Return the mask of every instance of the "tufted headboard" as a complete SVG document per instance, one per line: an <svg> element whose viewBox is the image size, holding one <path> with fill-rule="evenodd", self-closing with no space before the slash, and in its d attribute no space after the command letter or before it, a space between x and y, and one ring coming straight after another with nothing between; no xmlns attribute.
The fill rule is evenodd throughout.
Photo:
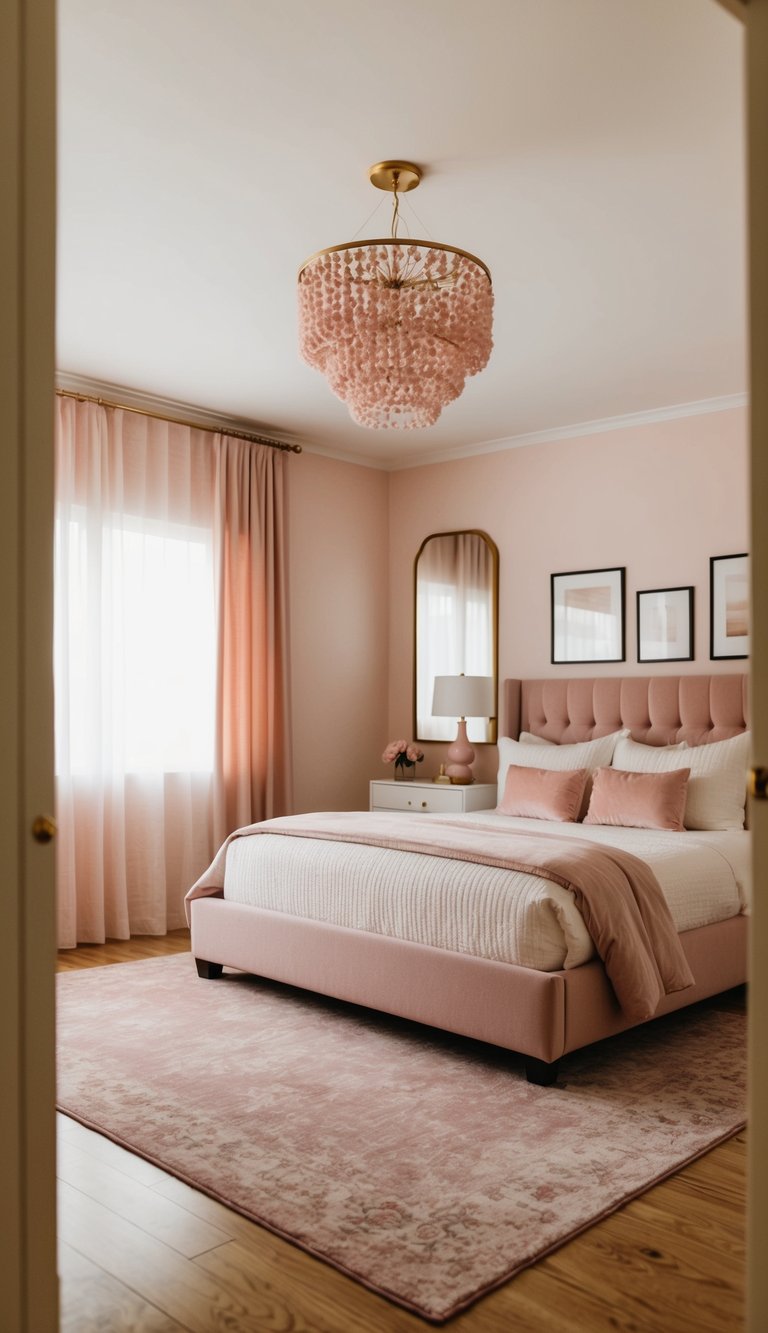
<svg viewBox="0 0 768 1333"><path fill-rule="evenodd" d="M522 729L558 743L575 743L628 727L634 740L653 745L666 745L685 740L691 746L728 738L747 729L747 673L711 675L586 677L573 679L505 680L503 686L503 734L516 738Z"/></svg>

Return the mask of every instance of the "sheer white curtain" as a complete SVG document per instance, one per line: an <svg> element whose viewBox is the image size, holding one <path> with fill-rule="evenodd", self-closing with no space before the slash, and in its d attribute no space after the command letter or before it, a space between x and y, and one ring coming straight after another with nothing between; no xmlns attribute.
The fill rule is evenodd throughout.
<svg viewBox="0 0 768 1333"><path fill-rule="evenodd" d="M244 474L259 483L260 454L272 451L142 415L61 397L57 398L54 658L58 840L59 947L138 934L159 934L185 924L183 894L209 862L217 844L231 829L230 810L244 822L284 811L287 800L287 759L263 744L254 705L243 711L242 690L250 697L254 654L270 657L281 680L280 630L253 616L253 602L275 595L275 568L266 570L272 592L265 594L256 575L265 562L251 540L258 511L232 523L229 510L243 508L220 473L228 444L244 446ZM233 712L239 714L242 730L256 739L234 763L225 764ZM247 575L232 589L230 550L234 544ZM278 746L286 742L285 699L276 704ZM258 775L268 768L279 775L271 787ZM282 606L283 590L278 578L277 606Z"/></svg>
<svg viewBox="0 0 768 1333"><path fill-rule="evenodd" d="M416 685L417 736L425 740L454 740L456 733L456 719L431 716L434 681L437 675L467 675L490 676L494 675L493 628L493 557L488 543L473 532L440 534L426 543L419 557L416 602L416 632L418 648L418 675ZM481 742L487 740L487 725L484 719L469 719L467 725L468 739Z"/></svg>

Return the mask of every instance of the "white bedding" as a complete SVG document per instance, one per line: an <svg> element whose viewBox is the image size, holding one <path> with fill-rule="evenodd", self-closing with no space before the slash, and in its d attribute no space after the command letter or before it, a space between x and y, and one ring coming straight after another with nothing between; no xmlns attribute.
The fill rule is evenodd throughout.
<svg viewBox="0 0 768 1333"><path fill-rule="evenodd" d="M227 851L224 896L228 900L546 971L577 966L593 956L592 943L569 890L524 873L366 845L262 834L234 839ZM747 900L749 873L749 836L745 831L672 833L511 818L484 811L461 817L470 822L580 837L621 848L646 860L656 874L679 932L729 918L744 910Z"/></svg>

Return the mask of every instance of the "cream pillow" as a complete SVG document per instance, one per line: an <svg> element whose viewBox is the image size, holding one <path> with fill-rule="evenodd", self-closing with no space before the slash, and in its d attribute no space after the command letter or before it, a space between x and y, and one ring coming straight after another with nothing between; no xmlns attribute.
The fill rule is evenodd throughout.
<svg viewBox="0 0 768 1333"><path fill-rule="evenodd" d="M684 823L687 829L702 830L726 830L743 828L745 820L746 782L751 740L749 731L729 739L684 749L684 765L690 768ZM657 772L680 768L683 761L679 746L657 747L644 745L623 737L615 747L612 763L614 768L632 772Z"/></svg>
<svg viewBox="0 0 768 1333"><path fill-rule="evenodd" d="M551 746L557 743L545 738L522 730L518 738L520 742L537 745Z"/></svg>
<svg viewBox="0 0 768 1333"><path fill-rule="evenodd" d="M504 737L499 738L498 805L503 802L507 768L511 763L518 766L553 770L588 769L590 774L599 767L610 765L616 743L619 739L629 735L628 731L617 731L606 736L579 743L559 745L519 741ZM587 803L591 784L588 780L585 799Z"/></svg>

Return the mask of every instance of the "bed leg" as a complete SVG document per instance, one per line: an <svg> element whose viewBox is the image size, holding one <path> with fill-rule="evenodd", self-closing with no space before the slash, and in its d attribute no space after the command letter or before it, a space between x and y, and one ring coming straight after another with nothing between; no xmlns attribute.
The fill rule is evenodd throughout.
<svg viewBox="0 0 768 1333"><path fill-rule="evenodd" d="M556 1081L560 1063L559 1059L549 1063L534 1057L525 1057L525 1064L526 1077L528 1082L539 1086L552 1086Z"/></svg>
<svg viewBox="0 0 768 1333"><path fill-rule="evenodd" d="M203 979L217 979L221 977L223 972L223 964L212 962L199 958L195 958L195 962L197 970L198 976Z"/></svg>

